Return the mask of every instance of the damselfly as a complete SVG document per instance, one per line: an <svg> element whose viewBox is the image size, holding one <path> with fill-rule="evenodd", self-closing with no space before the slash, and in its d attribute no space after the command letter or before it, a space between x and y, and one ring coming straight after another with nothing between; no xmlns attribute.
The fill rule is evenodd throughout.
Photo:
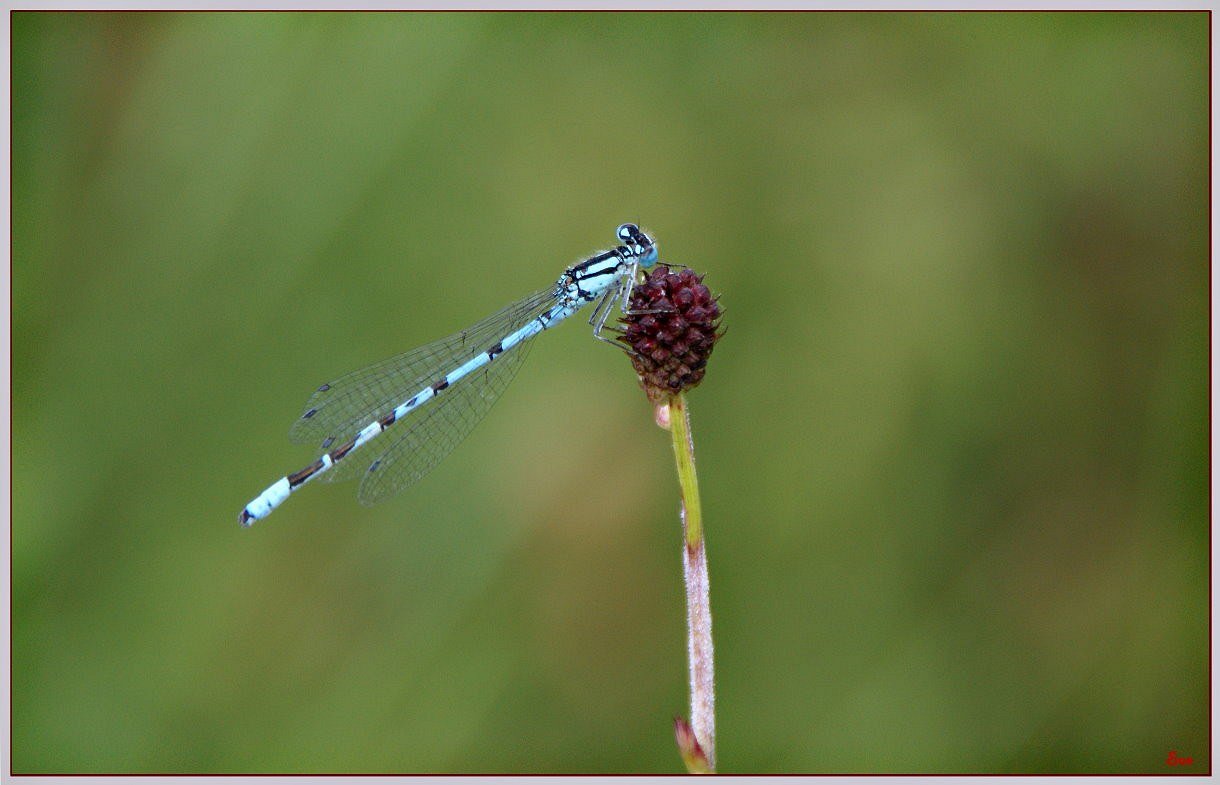
<svg viewBox="0 0 1220 785"><path fill-rule="evenodd" d="M358 497L363 504L372 505L412 485L441 461L472 430L511 381L524 358L532 338L597 300L589 322L600 341L603 327L616 301L624 311L640 268L649 269L658 259L657 245L634 224L623 224L616 232L621 245L568 267L552 288L533 293L463 331L341 377L319 387L290 431L293 441L317 441L324 453L313 463L276 481L243 509L238 519L244 527L267 516L296 490L314 479L341 480L362 476Z"/></svg>

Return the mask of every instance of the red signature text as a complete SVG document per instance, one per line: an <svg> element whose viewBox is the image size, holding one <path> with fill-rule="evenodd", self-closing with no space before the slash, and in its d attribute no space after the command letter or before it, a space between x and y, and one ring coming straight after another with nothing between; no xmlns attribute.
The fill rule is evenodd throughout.
<svg viewBox="0 0 1220 785"><path fill-rule="evenodd" d="M1189 757L1178 757L1176 750L1170 750L1166 760L1166 765L1171 766L1187 766L1193 764L1193 758Z"/></svg>

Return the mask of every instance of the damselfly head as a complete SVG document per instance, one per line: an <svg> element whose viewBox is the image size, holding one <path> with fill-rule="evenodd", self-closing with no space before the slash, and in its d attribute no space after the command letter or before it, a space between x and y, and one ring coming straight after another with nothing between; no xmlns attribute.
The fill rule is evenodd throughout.
<svg viewBox="0 0 1220 785"><path fill-rule="evenodd" d="M617 230L617 235L620 241L625 244L629 244L637 237L641 234L638 226L630 223L626 223L619 226Z"/></svg>
<svg viewBox="0 0 1220 785"><path fill-rule="evenodd" d="M620 226L617 231L618 238L632 253L637 259L641 267L650 268L658 259L659 253L653 240L639 229L635 224L627 223Z"/></svg>

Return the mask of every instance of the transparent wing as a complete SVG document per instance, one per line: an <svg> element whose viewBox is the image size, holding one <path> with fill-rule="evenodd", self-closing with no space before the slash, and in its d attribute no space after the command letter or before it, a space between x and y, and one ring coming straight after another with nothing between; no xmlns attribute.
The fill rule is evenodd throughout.
<svg viewBox="0 0 1220 785"><path fill-rule="evenodd" d="M309 399L302 414L290 429L289 438L297 442L316 442L324 451L349 439L374 419L384 418L397 406L445 373L484 351L505 335L530 321L554 302L552 290L542 290L526 297L460 332L345 375L320 387ZM354 474L339 471L347 462L357 459L354 454L324 476L328 479L343 479ZM499 357L492 365L507 361L509 357ZM363 450L375 447L370 442Z"/></svg>
<svg viewBox="0 0 1220 785"><path fill-rule="evenodd" d="M382 436L394 439L375 461L364 461L365 473L358 492L358 499L362 504L371 505L390 497L418 481L445 458L472 430L491 408L513 379L528 353L533 340L528 340L496 358L494 362L455 383L436 399L425 404L414 420L410 418L399 426L405 429L402 433L394 433L392 429Z"/></svg>

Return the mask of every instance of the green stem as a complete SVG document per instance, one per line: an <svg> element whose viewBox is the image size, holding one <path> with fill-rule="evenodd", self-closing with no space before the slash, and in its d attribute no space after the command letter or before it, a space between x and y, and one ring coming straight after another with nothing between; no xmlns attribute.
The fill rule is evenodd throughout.
<svg viewBox="0 0 1220 785"><path fill-rule="evenodd" d="M697 476L695 468L693 439L690 430L689 411L683 394L679 394L670 400L669 405L670 414L669 421L682 496L686 545L692 548L700 544L703 537L702 518Z"/></svg>

